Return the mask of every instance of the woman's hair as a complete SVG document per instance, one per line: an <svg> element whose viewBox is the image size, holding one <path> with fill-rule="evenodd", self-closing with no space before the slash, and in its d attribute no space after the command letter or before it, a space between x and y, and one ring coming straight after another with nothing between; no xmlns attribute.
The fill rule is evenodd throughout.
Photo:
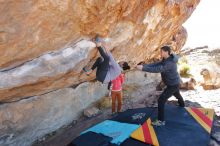
<svg viewBox="0 0 220 146"><path fill-rule="evenodd" d="M124 62L122 68L124 71L127 70L131 69L130 68L130 67L127 62Z"/></svg>

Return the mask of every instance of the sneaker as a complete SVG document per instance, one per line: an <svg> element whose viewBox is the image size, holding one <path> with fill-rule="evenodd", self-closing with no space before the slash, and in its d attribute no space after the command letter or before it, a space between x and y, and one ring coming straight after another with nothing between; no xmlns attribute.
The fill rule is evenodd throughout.
<svg viewBox="0 0 220 146"><path fill-rule="evenodd" d="M116 112L112 112L111 115L112 117L117 116L118 113Z"/></svg>
<svg viewBox="0 0 220 146"><path fill-rule="evenodd" d="M85 67L83 67L83 71L87 74L85 75L89 75L91 71L92 70L90 70Z"/></svg>
<svg viewBox="0 0 220 146"><path fill-rule="evenodd" d="M83 67L83 71L86 73L90 71L90 70L85 67Z"/></svg>
<svg viewBox="0 0 220 146"><path fill-rule="evenodd" d="M155 120L157 121L152 122L151 124L154 126L164 126L165 125L165 121Z"/></svg>

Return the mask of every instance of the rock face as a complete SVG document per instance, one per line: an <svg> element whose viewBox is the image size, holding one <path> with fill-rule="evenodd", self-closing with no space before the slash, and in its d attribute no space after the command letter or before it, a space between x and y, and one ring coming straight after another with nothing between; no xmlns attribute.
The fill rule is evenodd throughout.
<svg viewBox="0 0 220 146"><path fill-rule="evenodd" d="M97 34L111 39L108 45L112 50L113 54L117 60L123 60L135 64L141 61L149 61L154 58L158 58L158 48L165 44L172 45L175 51L178 52L186 41L187 34L182 25L191 14L199 2L199 0L139 0L132 1L122 0L92 0L88 1L84 0L65 0L61 1L57 0L42 0L36 1L32 0L12 1L1 1L0 10L0 79L0 102L6 102L17 101L23 98L40 95L58 89L77 85L81 83L94 78L94 75L89 78L82 74L81 69L86 64L91 65L98 55L91 40Z"/></svg>
<svg viewBox="0 0 220 146"><path fill-rule="evenodd" d="M203 46L205 47L199 47L192 49L189 48L184 50L182 53L182 55L186 57L186 60L188 60L188 63L190 67L191 73L194 77L195 79L198 83L198 85L201 85L205 90L209 90L216 89L220 88L220 63L219 65L220 59L220 49L218 48L210 48L207 46Z"/></svg>
<svg viewBox="0 0 220 146"><path fill-rule="evenodd" d="M71 88L66 88L62 89L43 95L39 96L35 96L24 100L12 103L5 104L0 106L0 146L27 146L31 144L36 139L61 127L66 124L68 124L75 120L81 115L83 110L96 101L101 97L106 94L106 88L108 87L99 83L95 82L96 83L84 83L80 85L75 89Z"/></svg>
<svg viewBox="0 0 220 146"><path fill-rule="evenodd" d="M217 89L220 88L220 72L217 72L216 69L210 70L209 68L209 70L205 68L203 69L202 69L200 73L203 77L203 82L201 84L205 90Z"/></svg>
<svg viewBox="0 0 220 146"><path fill-rule="evenodd" d="M0 146L29 146L34 141L48 133L50 133L65 125L69 124L83 114L83 110L100 99L108 94L107 85L104 85L98 82L87 82L81 84L74 89L72 88L65 88L55 91L39 96L30 97L30 98L15 102L11 103L6 103L0 106ZM126 84L129 85L133 84L142 85L146 84L153 85L158 83L160 78L159 74L154 74L146 73L138 71L132 71L126 74ZM88 110L89 114L93 112ZM135 82L134 77L138 80ZM138 82L143 81L145 82Z"/></svg>
<svg viewBox="0 0 220 146"><path fill-rule="evenodd" d="M163 45L172 45L175 52L179 52L186 40L187 32L182 25L192 13L198 4L200 0L137 0L133 1L123 0L108 0L104 1L100 0L46 0L36 0L6 1L0 0L0 87L0 145L9 146L28 146L35 140L50 132L51 132L79 117L84 109L97 100L106 95L106 86L98 83L87 83L95 78L94 74L89 77L82 73L82 68L86 65L90 67L98 56L95 44L91 41L97 34L110 40L107 45L111 50L117 61L123 60L129 62L129 64L134 65L142 61L148 62L159 57L159 48ZM142 83L154 84L159 79L158 75L145 74L138 72L128 73L127 84Z"/></svg>

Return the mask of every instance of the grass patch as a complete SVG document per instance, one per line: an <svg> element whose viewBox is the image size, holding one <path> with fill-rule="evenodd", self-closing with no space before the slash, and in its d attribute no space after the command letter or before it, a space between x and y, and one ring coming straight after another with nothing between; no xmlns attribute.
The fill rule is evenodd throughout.
<svg viewBox="0 0 220 146"><path fill-rule="evenodd" d="M178 62L178 68L180 76L186 78L190 78L194 76L189 72L191 71L191 67L192 66L188 65L188 61L186 57L182 57Z"/></svg>

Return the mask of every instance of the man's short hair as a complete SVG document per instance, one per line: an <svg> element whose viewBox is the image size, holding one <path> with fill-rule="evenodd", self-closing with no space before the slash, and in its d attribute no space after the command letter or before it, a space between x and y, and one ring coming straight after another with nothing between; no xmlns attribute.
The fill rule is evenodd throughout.
<svg viewBox="0 0 220 146"><path fill-rule="evenodd" d="M166 53L167 51L170 56L171 52L171 47L167 46L163 46L162 48L161 46L161 50L165 51Z"/></svg>

